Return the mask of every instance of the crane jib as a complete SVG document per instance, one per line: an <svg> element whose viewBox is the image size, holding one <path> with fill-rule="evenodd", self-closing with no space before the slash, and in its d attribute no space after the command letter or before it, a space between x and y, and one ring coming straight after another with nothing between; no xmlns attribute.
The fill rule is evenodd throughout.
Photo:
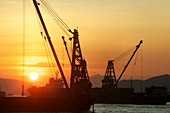
<svg viewBox="0 0 170 113"><path fill-rule="evenodd" d="M51 40L47 29L43 19L40 11L38 7L38 4L36 0L33 0L33 3L35 7L38 14L40 20L43 28L47 37L47 39L51 48L53 54L58 67L61 75L64 82L65 87L69 90L68 84L65 77L61 66L58 58L53 45Z"/></svg>
<svg viewBox="0 0 170 113"><path fill-rule="evenodd" d="M123 70L115 84L116 88L117 86L117 85L122 76L130 63L136 53L140 46L143 42L143 40L141 40L138 45L137 45L135 50L130 58L128 62L125 66Z"/></svg>

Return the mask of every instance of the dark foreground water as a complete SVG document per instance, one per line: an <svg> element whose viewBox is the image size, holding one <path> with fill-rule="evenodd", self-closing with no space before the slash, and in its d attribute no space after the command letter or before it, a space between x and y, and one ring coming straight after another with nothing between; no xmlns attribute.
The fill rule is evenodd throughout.
<svg viewBox="0 0 170 113"><path fill-rule="evenodd" d="M96 104L94 105L95 113L170 113L170 103L165 104L167 105L139 105L123 104Z"/></svg>
<svg viewBox="0 0 170 113"><path fill-rule="evenodd" d="M170 102L165 105L140 105L124 104L95 104L94 107L95 112L94 113L166 113L170 113ZM72 113L70 112L7 112L10 113ZM87 113L93 113L91 107L90 111L84 112ZM1 113L6 113L4 112L0 112ZM75 112L78 113L80 112Z"/></svg>

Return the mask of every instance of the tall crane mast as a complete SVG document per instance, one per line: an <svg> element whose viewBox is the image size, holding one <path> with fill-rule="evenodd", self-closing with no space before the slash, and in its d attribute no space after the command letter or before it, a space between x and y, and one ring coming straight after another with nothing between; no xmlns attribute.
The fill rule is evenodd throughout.
<svg viewBox="0 0 170 113"><path fill-rule="evenodd" d="M71 80L70 85L71 89L87 89L91 88L91 84L88 73L87 69L87 65L85 60L83 59L81 50L78 35L79 37L78 30L74 29L74 32L72 33L73 35L72 40L73 38L73 50L72 54L71 69Z"/></svg>
<svg viewBox="0 0 170 113"><path fill-rule="evenodd" d="M79 37L78 33L78 29L77 31L75 28L73 33L70 29L70 31L73 35L73 37L69 38L70 42L73 38L73 45L72 60L71 59L67 46L67 41L66 43L65 38L63 35L62 37L66 52L67 52L67 55L69 59L71 66L71 70L70 87L73 89L78 87L82 89L87 89L91 87L91 83L89 77L87 69L87 65L85 60L83 59L81 49L79 40L78 35Z"/></svg>
<svg viewBox="0 0 170 113"><path fill-rule="evenodd" d="M117 85L123 75L130 63L137 51L140 47L140 45L144 42L141 40L138 45L137 45L135 50L134 50L132 55L125 66L118 79L116 79L116 76L114 68L114 60L112 60L108 61L108 64L104 78L102 81L102 87L110 88L115 87L113 88L117 88Z"/></svg>
<svg viewBox="0 0 170 113"><path fill-rule="evenodd" d="M115 60L109 60L108 63L105 74L104 79L102 81L102 88L114 88L115 87L116 79L116 75L114 67L114 63L112 62Z"/></svg>
<svg viewBox="0 0 170 113"><path fill-rule="evenodd" d="M54 57L56 62L59 69L59 71L61 75L64 82L65 87L69 90L69 87L65 77L60 63L56 53L55 50L55 49L51 40L47 29L42 16L40 11L38 7L39 3L38 4L36 0L33 0L33 3L35 7L40 20L45 33L50 46Z"/></svg>

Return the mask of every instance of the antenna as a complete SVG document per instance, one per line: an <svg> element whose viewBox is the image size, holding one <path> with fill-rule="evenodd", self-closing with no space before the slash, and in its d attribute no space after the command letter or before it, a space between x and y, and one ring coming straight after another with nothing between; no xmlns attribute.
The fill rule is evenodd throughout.
<svg viewBox="0 0 170 113"><path fill-rule="evenodd" d="M24 96L24 83L25 79L24 81L25 77L24 79L25 67L25 5L26 7L25 3L26 4L25 0L23 0L23 62L22 69L23 67L22 72L22 90L21 95Z"/></svg>

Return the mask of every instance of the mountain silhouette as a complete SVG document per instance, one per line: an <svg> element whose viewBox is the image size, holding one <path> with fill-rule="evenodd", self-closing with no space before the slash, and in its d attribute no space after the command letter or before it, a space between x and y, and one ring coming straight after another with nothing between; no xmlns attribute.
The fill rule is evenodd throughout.
<svg viewBox="0 0 170 113"><path fill-rule="evenodd" d="M144 91L144 90L146 87L155 86L163 86L167 87L169 92L170 92L170 75L166 74L165 75L161 75L157 76L144 80L122 80L118 83L118 87L123 88L128 88L133 87L135 92L139 92ZM90 77L90 81L92 82L94 88L95 87L101 87L102 85L102 83L101 82L104 76L100 75L95 75Z"/></svg>
<svg viewBox="0 0 170 113"><path fill-rule="evenodd" d="M4 91L7 93L5 94L10 94L11 95L12 94L17 95L21 95L22 87L22 82L18 80L10 79L8 79L0 78L0 91ZM28 88L28 84L26 82L25 85L25 93L27 88Z"/></svg>
<svg viewBox="0 0 170 113"><path fill-rule="evenodd" d="M95 87L101 87L102 86L101 82L104 76L98 74L96 75L90 76L90 81L92 82L92 86Z"/></svg>
<svg viewBox="0 0 170 113"><path fill-rule="evenodd" d="M141 92L141 90L144 91L145 87L156 86L165 86L167 87L169 92L170 92L170 75L166 74L165 75L161 75L150 78L142 81L143 80L122 80L118 83L118 87L123 88L130 88L131 86L133 87L135 92ZM18 80L10 79L8 79L0 78L0 91L4 91L8 94L20 95L21 93L22 82ZM90 76L90 80L92 83L93 87L100 87L102 86L101 82L104 76L100 75L93 75L95 76ZM27 83L25 83L25 93L26 91L29 86L29 84Z"/></svg>

